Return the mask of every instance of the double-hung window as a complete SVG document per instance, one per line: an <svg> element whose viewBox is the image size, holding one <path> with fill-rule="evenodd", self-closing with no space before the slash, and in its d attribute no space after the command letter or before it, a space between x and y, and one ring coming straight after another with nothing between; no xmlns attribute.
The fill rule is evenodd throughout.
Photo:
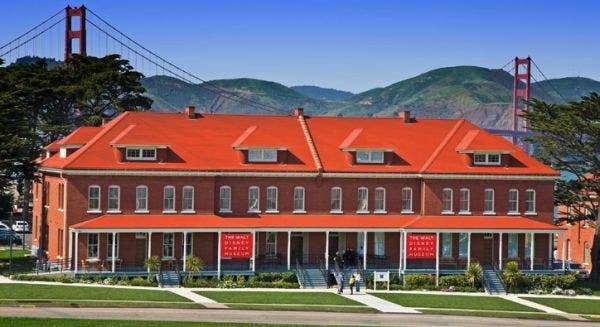
<svg viewBox="0 0 600 327"><path fill-rule="evenodd" d="M468 255L468 250L469 234L467 233L460 233L459 236L459 257L467 257Z"/></svg>
<svg viewBox="0 0 600 327"><path fill-rule="evenodd" d="M508 214L511 215L517 215L519 214L518 201L518 190L516 189L510 189L508 195Z"/></svg>
<svg viewBox="0 0 600 327"><path fill-rule="evenodd" d="M525 191L525 214L533 215L536 214L536 195L535 190L529 189Z"/></svg>
<svg viewBox="0 0 600 327"><path fill-rule="evenodd" d="M367 213L369 212L368 205L368 189L365 187L360 187L358 188L357 197L358 195L357 204L357 213Z"/></svg>
<svg viewBox="0 0 600 327"><path fill-rule="evenodd" d="M460 190L460 203L459 214L470 214L470 190L467 188L463 188L461 189Z"/></svg>
<svg viewBox="0 0 600 327"><path fill-rule="evenodd" d="M453 190L449 188L444 188L442 191L442 214L453 214Z"/></svg>
<svg viewBox="0 0 600 327"><path fill-rule="evenodd" d="M342 189L339 187L334 187L332 188L331 189L331 207L330 211L333 213L341 213L342 211Z"/></svg>
<svg viewBox="0 0 600 327"><path fill-rule="evenodd" d="M185 213L194 213L194 187L192 186L184 186L182 190L182 212Z"/></svg>
<svg viewBox="0 0 600 327"><path fill-rule="evenodd" d="M113 237L113 233L108 233L107 236L107 259L109 259L109 260L113 258L112 249ZM119 234L116 234L115 241L115 258L118 258L119 254Z"/></svg>
<svg viewBox="0 0 600 327"><path fill-rule="evenodd" d="M267 186L266 201L266 212L277 213L278 211L278 188L274 186L269 186L268 188Z"/></svg>
<svg viewBox="0 0 600 327"><path fill-rule="evenodd" d="M259 200L260 198L259 193L260 195L259 187L255 186L251 186L248 191L248 212L251 213L256 213L260 212Z"/></svg>
<svg viewBox="0 0 600 327"><path fill-rule="evenodd" d="M375 190L375 199L374 203L375 207L374 209L374 213L386 213L386 192L385 188L381 187L377 187Z"/></svg>
<svg viewBox="0 0 600 327"><path fill-rule="evenodd" d="M99 212L100 210L100 186L94 185L88 187L88 212Z"/></svg>
<svg viewBox="0 0 600 327"><path fill-rule="evenodd" d="M530 233L526 233L525 236L524 253L524 257L526 258L530 258L532 253L531 254L532 246L532 238Z"/></svg>
<svg viewBox="0 0 600 327"><path fill-rule="evenodd" d="M120 187L115 185L112 185L108 187L108 205L107 212L120 212Z"/></svg>
<svg viewBox="0 0 600 327"><path fill-rule="evenodd" d="M385 234L382 232L375 232L374 235L374 255L377 256L384 256L385 254Z"/></svg>
<svg viewBox="0 0 600 327"><path fill-rule="evenodd" d="M163 258L172 258L174 255L174 233L163 233Z"/></svg>
<svg viewBox="0 0 600 327"><path fill-rule="evenodd" d="M231 187L227 186L221 186L220 189L219 193L220 199L220 212L227 213L231 212Z"/></svg>
<svg viewBox="0 0 600 327"><path fill-rule="evenodd" d="M484 214L495 214L494 209L494 190L492 189L485 189L484 192Z"/></svg>
<svg viewBox="0 0 600 327"><path fill-rule="evenodd" d="M275 257L277 254L277 250L276 246L277 242L277 233L275 232L267 232L266 234L265 249L265 256L270 257Z"/></svg>
<svg viewBox="0 0 600 327"><path fill-rule="evenodd" d="M408 187L404 187L402 190L402 206L401 213L413 213L413 209L412 204L413 203L412 199L413 195L412 188Z"/></svg>
<svg viewBox="0 0 600 327"><path fill-rule="evenodd" d="M176 212L175 211L175 188L172 186L165 186L164 189L164 197L163 212L168 213Z"/></svg>
<svg viewBox="0 0 600 327"><path fill-rule="evenodd" d="M508 235L508 257L511 258L518 258L518 234L512 233Z"/></svg>
<svg viewBox="0 0 600 327"><path fill-rule="evenodd" d="M294 203L293 212L296 213L305 213L305 191L304 187L295 187L294 190L293 199Z"/></svg>
<svg viewBox="0 0 600 327"><path fill-rule="evenodd" d="M452 233L443 233L441 234L442 240L442 254L441 252L442 257L452 257Z"/></svg>
<svg viewBox="0 0 600 327"><path fill-rule="evenodd" d="M136 187L136 207L135 212L142 213L147 213L148 211L148 190L147 186L141 185Z"/></svg>
<svg viewBox="0 0 600 327"><path fill-rule="evenodd" d="M87 252L87 258L89 259L93 259L98 258L99 241L98 234L96 233L90 233L89 235L88 233Z"/></svg>

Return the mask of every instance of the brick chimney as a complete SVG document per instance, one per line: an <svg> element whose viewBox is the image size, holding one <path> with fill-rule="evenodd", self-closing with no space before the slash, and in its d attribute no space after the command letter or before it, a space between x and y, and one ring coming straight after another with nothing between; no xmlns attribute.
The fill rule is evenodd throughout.
<svg viewBox="0 0 600 327"><path fill-rule="evenodd" d="M196 118L195 107L193 106L185 106L185 113L189 119L194 119Z"/></svg>
<svg viewBox="0 0 600 327"><path fill-rule="evenodd" d="M293 109L293 115L296 116L304 116L304 109L299 107Z"/></svg>
<svg viewBox="0 0 600 327"><path fill-rule="evenodd" d="M398 118L402 119L404 122L405 123L411 123L412 121L410 113L410 111L400 111L398 114Z"/></svg>

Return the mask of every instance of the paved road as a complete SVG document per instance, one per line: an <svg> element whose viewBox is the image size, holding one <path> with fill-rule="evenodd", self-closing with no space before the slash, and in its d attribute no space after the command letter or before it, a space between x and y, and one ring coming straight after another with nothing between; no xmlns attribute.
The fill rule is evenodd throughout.
<svg viewBox="0 0 600 327"><path fill-rule="evenodd" d="M501 326L505 327L522 326L575 327L582 326L591 326L590 322L559 321L495 318L463 317L457 316L410 314L389 314L377 313L373 314L351 313L261 311L222 309L166 309L144 308L79 308L57 307L0 307L0 316L58 318L109 319L138 320L181 321L242 323L274 323L320 325L326 324L349 325L373 325L428 326Z"/></svg>

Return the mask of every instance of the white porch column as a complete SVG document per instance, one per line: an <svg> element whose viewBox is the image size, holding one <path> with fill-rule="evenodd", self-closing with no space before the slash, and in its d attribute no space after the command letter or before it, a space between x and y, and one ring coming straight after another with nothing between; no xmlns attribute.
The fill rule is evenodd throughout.
<svg viewBox="0 0 600 327"><path fill-rule="evenodd" d="M289 271L291 268L291 252L290 254L291 248L291 231L288 231L287 246L287 270Z"/></svg>
<svg viewBox="0 0 600 327"><path fill-rule="evenodd" d="M75 246L74 271L76 274L78 271L78 238L79 232L77 231L75 231Z"/></svg>
<svg viewBox="0 0 600 327"><path fill-rule="evenodd" d="M503 253L503 234L501 231L499 234L499 256L498 260L499 264L499 270L502 270L503 262L502 263Z"/></svg>
<svg viewBox="0 0 600 327"><path fill-rule="evenodd" d="M535 233L532 232L530 235L531 235L530 257L530 270L533 271L534 269L534 265L535 247Z"/></svg>
<svg viewBox="0 0 600 327"><path fill-rule="evenodd" d="M220 279L221 273L221 231L218 231L218 246L217 253L217 278Z"/></svg>
<svg viewBox="0 0 600 327"><path fill-rule="evenodd" d="M186 271L187 249L187 232L183 232L183 266L182 270L185 272Z"/></svg>
<svg viewBox="0 0 600 327"><path fill-rule="evenodd" d="M467 252L467 266L466 268L467 270L470 265L471 255L471 232L468 232Z"/></svg>
<svg viewBox="0 0 600 327"><path fill-rule="evenodd" d="M252 248L252 267L251 267L253 272L257 271L256 270L256 248L254 245ZM256 231L253 231L252 235L253 239L253 241L256 237Z"/></svg>
<svg viewBox="0 0 600 327"><path fill-rule="evenodd" d="M72 237L73 235L72 231L69 231L68 240L68 247L69 245L68 252L68 260L67 265L68 263L68 269L72 269L71 264L73 259L72 257L72 253L73 241Z"/></svg>
<svg viewBox="0 0 600 327"><path fill-rule="evenodd" d="M439 232L436 232L436 273L435 282L437 287L439 284L439 245L440 247L439 238Z"/></svg>
<svg viewBox="0 0 600 327"><path fill-rule="evenodd" d="M152 232L148 232L148 245L147 258L149 259L151 256L151 250L152 236ZM148 267L148 273L150 273L150 267Z"/></svg>
<svg viewBox="0 0 600 327"><path fill-rule="evenodd" d="M113 231L112 236L112 255L111 270L114 274L115 270L116 254L116 237L117 233Z"/></svg>
<svg viewBox="0 0 600 327"><path fill-rule="evenodd" d="M402 238L403 246L402 252L403 265L402 263L403 270L404 272L407 268L407 254L406 256L407 248L406 250L407 242L407 233L405 230L403 233L403 240Z"/></svg>
<svg viewBox="0 0 600 327"><path fill-rule="evenodd" d="M368 234L365 230L363 240L363 270L366 271L367 269L367 238Z"/></svg>
<svg viewBox="0 0 600 327"><path fill-rule="evenodd" d="M566 258L565 254L566 250L565 243L565 236L563 232L562 235L562 270L564 271L566 267L565 262Z"/></svg>
<svg viewBox="0 0 600 327"><path fill-rule="evenodd" d="M398 271L399 275L401 274L402 270L402 259L403 261L402 252L402 247L403 243L402 238L402 232L399 232L399 266Z"/></svg>
<svg viewBox="0 0 600 327"><path fill-rule="evenodd" d="M326 235L325 250L325 269L328 270L329 270L329 231L326 231Z"/></svg>

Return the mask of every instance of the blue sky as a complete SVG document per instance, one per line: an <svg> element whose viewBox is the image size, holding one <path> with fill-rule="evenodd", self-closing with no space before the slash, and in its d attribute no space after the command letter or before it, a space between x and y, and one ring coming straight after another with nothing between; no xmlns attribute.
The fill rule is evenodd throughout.
<svg viewBox="0 0 600 327"><path fill-rule="evenodd" d="M548 77L583 76L600 80L599 1L351 1L227 1L148 1L88 1L84 4L144 45L204 79L250 77L275 81L289 86L306 84L330 87L357 92L390 84L435 68L462 65L475 65L498 69L513 57L531 55ZM0 14L0 45L5 43L68 4L78 6L81 2L19 0L3 2Z"/></svg>

